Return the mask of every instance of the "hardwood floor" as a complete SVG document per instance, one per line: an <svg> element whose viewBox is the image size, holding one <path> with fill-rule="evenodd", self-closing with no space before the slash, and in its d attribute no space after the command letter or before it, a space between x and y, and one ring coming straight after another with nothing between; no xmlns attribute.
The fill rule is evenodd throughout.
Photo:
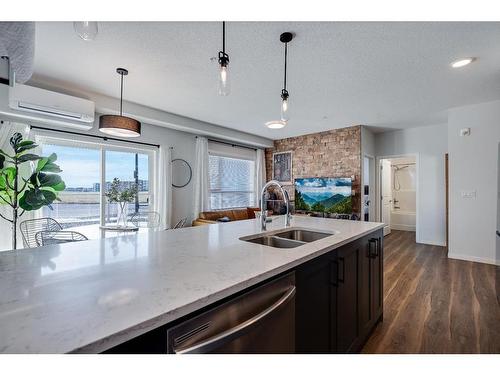
<svg viewBox="0 0 500 375"><path fill-rule="evenodd" d="M448 259L444 247L416 244L414 232L394 231L384 239L384 321L380 323L364 347L362 353L500 353L500 307L495 286L495 279L500 271L500 267L472 262Z"/></svg>

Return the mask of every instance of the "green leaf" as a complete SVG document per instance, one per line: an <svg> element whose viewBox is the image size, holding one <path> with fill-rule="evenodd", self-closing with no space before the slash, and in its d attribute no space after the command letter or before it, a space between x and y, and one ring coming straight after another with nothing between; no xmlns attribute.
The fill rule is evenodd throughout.
<svg viewBox="0 0 500 375"><path fill-rule="evenodd" d="M54 192L47 190L43 190L44 201L44 205L48 205L52 203L57 197L57 196Z"/></svg>
<svg viewBox="0 0 500 375"><path fill-rule="evenodd" d="M57 173L62 172L62 171L58 165L50 162L47 162L41 170L41 171L48 172Z"/></svg>
<svg viewBox="0 0 500 375"><path fill-rule="evenodd" d="M31 184L35 186L39 185L38 176L38 172L33 173L30 177L30 179L29 179Z"/></svg>
<svg viewBox="0 0 500 375"><path fill-rule="evenodd" d="M30 149L32 149L38 147L38 145L34 143L32 143L32 144L20 146L17 149L17 155L21 154L21 153L26 151Z"/></svg>
<svg viewBox="0 0 500 375"><path fill-rule="evenodd" d="M58 192L61 191L65 190L66 186L64 182L62 181L59 183L51 186L54 190Z"/></svg>
<svg viewBox="0 0 500 375"><path fill-rule="evenodd" d="M54 153L53 153L48 157L48 161L52 163L57 160L57 155Z"/></svg>
<svg viewBox="0 0 500 375"><path fill-rule="evenodd" d="M51 174L39 173L39 176L40 186L52 186L60 184L62 180L60 176L55 174Z"/></svg>
<svg viewBox="0 0 500 375"><path fill-rule="evenodd" d="M37 172L41 171L48 162L48 158L47 157L43 157L38 161L36 170Z"/></svg>
<svg viewBox="0 0 500 375"><path fill-rule="evenodd" d="M26 201L26 194L24 194L20 197L19 202L19 206L23 209L27 211L30 211L34 210L33 206L29 205Z"/></svg>
<svg viewBox="0 0 500 375"><path fill-rule="evenodd" d="M27 204L34 207L42 204L46 200L42 191L38 189L30 189L32 190L25 191L27 192L23 195Z"/></svg>
<svg viewBox="0 0 500 375"><path fill-rule="evenodd" d="M23 138L21 134L17 132L13 134L13 135L10 139L10 144L13 149L17 152L17 148L19 144L22 140Z"/></svg>
<svg viewBox="0 0 500 375"><path fill-rule="evenodd" d="M0 205L4 205L9 203L6 202L11 202L11 198L7 191L1 190L0 191L0 196L4 199L0 199Z"/></svg>
<svg viewBox="0 0 500 375"><path fill-rule="evenodd" d="M6 177L2 174L0 174L0 190L5 189L6 189Z"/></svg>
<svg viewBox="0 0 500 375"><path fill-rule="evenodd" d="M21 155L18 159L18 162L21 163L28 161L32 161L41 159L42 157L38 155L32 154L23 154L25 155Z"/></svg>
<svg viewBox="0 0 500 375"><path fill-rule="evenodd" d="M6 180L9 186L13 187L15 178L16 178L16 171L14 167L3 168L3 173L6 177Z"/></svg>

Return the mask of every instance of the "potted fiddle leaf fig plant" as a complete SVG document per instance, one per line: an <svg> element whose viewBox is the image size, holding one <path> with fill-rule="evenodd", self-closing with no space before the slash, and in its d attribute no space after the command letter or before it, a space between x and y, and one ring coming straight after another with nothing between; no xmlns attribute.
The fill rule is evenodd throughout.
<svg viewBox="0 0 500 375"><path fill-rule="evenodd" d="M124 188L121 183L120 179L115 177L111 183L109 190L105 194L105 195L110 203L118 203L117 227L127 227L128 219L128 203L134 202L138 189L137 185L135 184L128 188Z"/></svg>
<svg viewBox="0 0 500 375"><path fill-rule="evenodd" d="M47 157L45 157L26 152L39 146L31 140L23 140L21 133L15 133L10 139L10 145L12 149L12 153L0 149L0 204L10 206L12 213L10 218L1 214L1 218L11 223L12 231L12 248L17 249L17 221L27 211L34 211L46 206L50 206L55 200L59 200L58 193L65 189L65 184L58 174L61 170L55 162L58 156L54 153Z"/></svg>

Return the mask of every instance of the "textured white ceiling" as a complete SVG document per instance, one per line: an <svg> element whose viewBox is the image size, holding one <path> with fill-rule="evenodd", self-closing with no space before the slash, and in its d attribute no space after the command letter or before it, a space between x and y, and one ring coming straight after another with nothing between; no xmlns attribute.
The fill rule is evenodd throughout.
<svg viewBox="0 0 500 375"><path fill-rule="evenodd" d="M84 90L117 97L119 93L119 80L114 68L123 66L131 72L125 81L125 99L140 104L270 138L275 139L359 124L363 124L381 129L409 127L446 121L446 110L451 107L491 100L500 98L500 23L449 23L283 22L228 22L227 27L227 51L230 55L231 96L218 97L216 82L217 64L210 60L221 49L221 23L205 22L114 22L99 23L99 33L95 41L85 42L76 35L70 22L38 22L36 32L35 73L33 81L72 90ZM279 117L280 94L283 70L283 48L278 36L286 30L297 34L289 46L290 122L284 130L268 130L263 123ZM463 56L475 56L479 60L463 69L451 69L448 63Z"/></svg>

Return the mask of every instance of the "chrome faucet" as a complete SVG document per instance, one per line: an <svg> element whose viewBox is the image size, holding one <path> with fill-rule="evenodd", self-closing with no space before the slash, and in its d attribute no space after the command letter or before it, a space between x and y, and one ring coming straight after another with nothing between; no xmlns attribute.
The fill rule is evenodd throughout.
<svg viewBox="0 0 500 375"><path fill-rule="evenodd" d="M285 225L286 227L290 226L290 222L291 216L289 209L289 196L287 192L280 183L275 180L270 180L272 181L267 182L262 189L261 194L261 206L260 204L261 212L261 229L266 231L266 222L267 218L266 209L267 204L266 197L266 192L268 187L275 185L279 188L283 196L283 199L285 203L286 207Z"/></svg>

